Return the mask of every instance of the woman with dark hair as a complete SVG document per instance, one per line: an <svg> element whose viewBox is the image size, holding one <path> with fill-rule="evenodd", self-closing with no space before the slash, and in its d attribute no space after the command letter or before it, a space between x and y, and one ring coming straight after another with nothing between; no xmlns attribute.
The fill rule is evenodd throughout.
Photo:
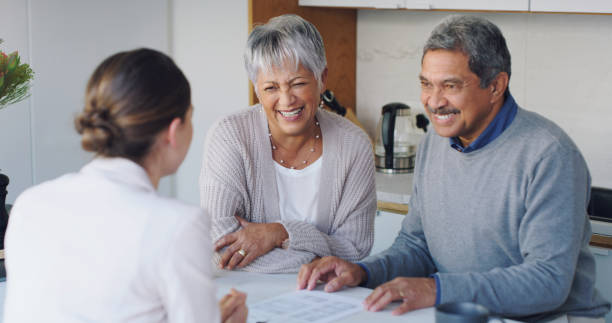
<svg viewBox="0 0 612 323"><path fill-rule="evenodd" d="M26 190L17 200L12 211L6 237L7 290L4 322L219 322L244 322L246 318L245 294L233 291L217 304L210 260L212 251L209 221L201 209L158 195L156 191L160 178L174 173L185 158L192 136L190 86L185 76L169 57L154 50L141 49L116 54L103 61L94 72L87 85L84 110L74 121L84 149L95 153L96 157L77 173L68 174Z"/></svg>

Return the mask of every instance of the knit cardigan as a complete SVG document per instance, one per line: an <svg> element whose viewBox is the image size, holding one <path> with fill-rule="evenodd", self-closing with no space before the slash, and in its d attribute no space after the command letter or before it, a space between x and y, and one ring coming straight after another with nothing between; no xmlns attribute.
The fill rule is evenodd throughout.
<svg viewBox="0 0 612 323"><path fill-rule="evenodd" d="M316 112L322 134L323 146L321 182L317 213L313 224L302 221L286 221L281 219L274 164L268 133L267 118L261 105L254 105L245 110L222 118L216 122L207 135L200 178L201 205L212 218L212 235L213 243L225 235L240 229L239 222L234 218L234 214L256 223L281 223L289 234L288 249L276 248L254 260L244 270L253 272L276 273L298 272L300 266L311 261L317 256L321 257L333 255L351 261L357 261L368 255L373 243L373 223L376 210L376 200L373 155L369 138L363 131L345 118L321 109ZM216 253L215 262L219 261L220 255Z"/></svg>

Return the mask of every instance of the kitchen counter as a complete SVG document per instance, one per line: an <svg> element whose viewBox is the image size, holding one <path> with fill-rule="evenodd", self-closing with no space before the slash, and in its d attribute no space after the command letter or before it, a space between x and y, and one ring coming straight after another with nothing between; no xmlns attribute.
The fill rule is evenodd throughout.
<svg viewBox="0 0 612 323"><path fill-rule="evenodd" d="M593 246L605 248L612 249L612 223L601 221L591 220L591 226L593 234L591 238L590 246Z"/></svg>
<svg viewBox="0 0 612 323"><path fill-rule="evenodd" d="M378 211L383 211L400 214L407 214L408 210L408 206L412 189L412 181L413 175L412 173L404 174L389 174L377 172L375 173L377 200Z"/></svg>

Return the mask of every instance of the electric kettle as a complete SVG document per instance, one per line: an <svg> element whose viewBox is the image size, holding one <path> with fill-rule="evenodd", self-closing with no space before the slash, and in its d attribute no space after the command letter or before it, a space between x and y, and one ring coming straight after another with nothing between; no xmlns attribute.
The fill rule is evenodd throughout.
<svg viewBox="0 0 612 323"><path fill-rule="evenodd" d="M408 173L412 172L414 168L416 152L418 144L422 136L427 129L428 119L422 114L413 116L408 105L401 103L390 103L383 106L381 116L376 130L375 153L375 163L377 171L385 173Z"/></svg>

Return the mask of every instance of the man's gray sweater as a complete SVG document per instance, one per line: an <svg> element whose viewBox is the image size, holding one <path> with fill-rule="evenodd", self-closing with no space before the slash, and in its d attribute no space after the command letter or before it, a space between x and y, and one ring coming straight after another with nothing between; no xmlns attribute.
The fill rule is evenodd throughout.
<svg viewBox="0 0 612 323"><path fill-rule="evenodd" d="M537 114L519 108L513 123L491 143L471 153L461 153L451 148L448 139L431 132L425 137L418 150L409 212L393 245L388 250L362 260L370 274L367 287L374 287L399 276L422 276L438 275L440 303L470 301L482 304L496 314L527 321L547 319L566 314L577 316L601 317L610 310L610 305L595 289L595 263L588 246L591 230L586 211L590 189L590 176L584 159L572 140L555 124Z"/></svg>

